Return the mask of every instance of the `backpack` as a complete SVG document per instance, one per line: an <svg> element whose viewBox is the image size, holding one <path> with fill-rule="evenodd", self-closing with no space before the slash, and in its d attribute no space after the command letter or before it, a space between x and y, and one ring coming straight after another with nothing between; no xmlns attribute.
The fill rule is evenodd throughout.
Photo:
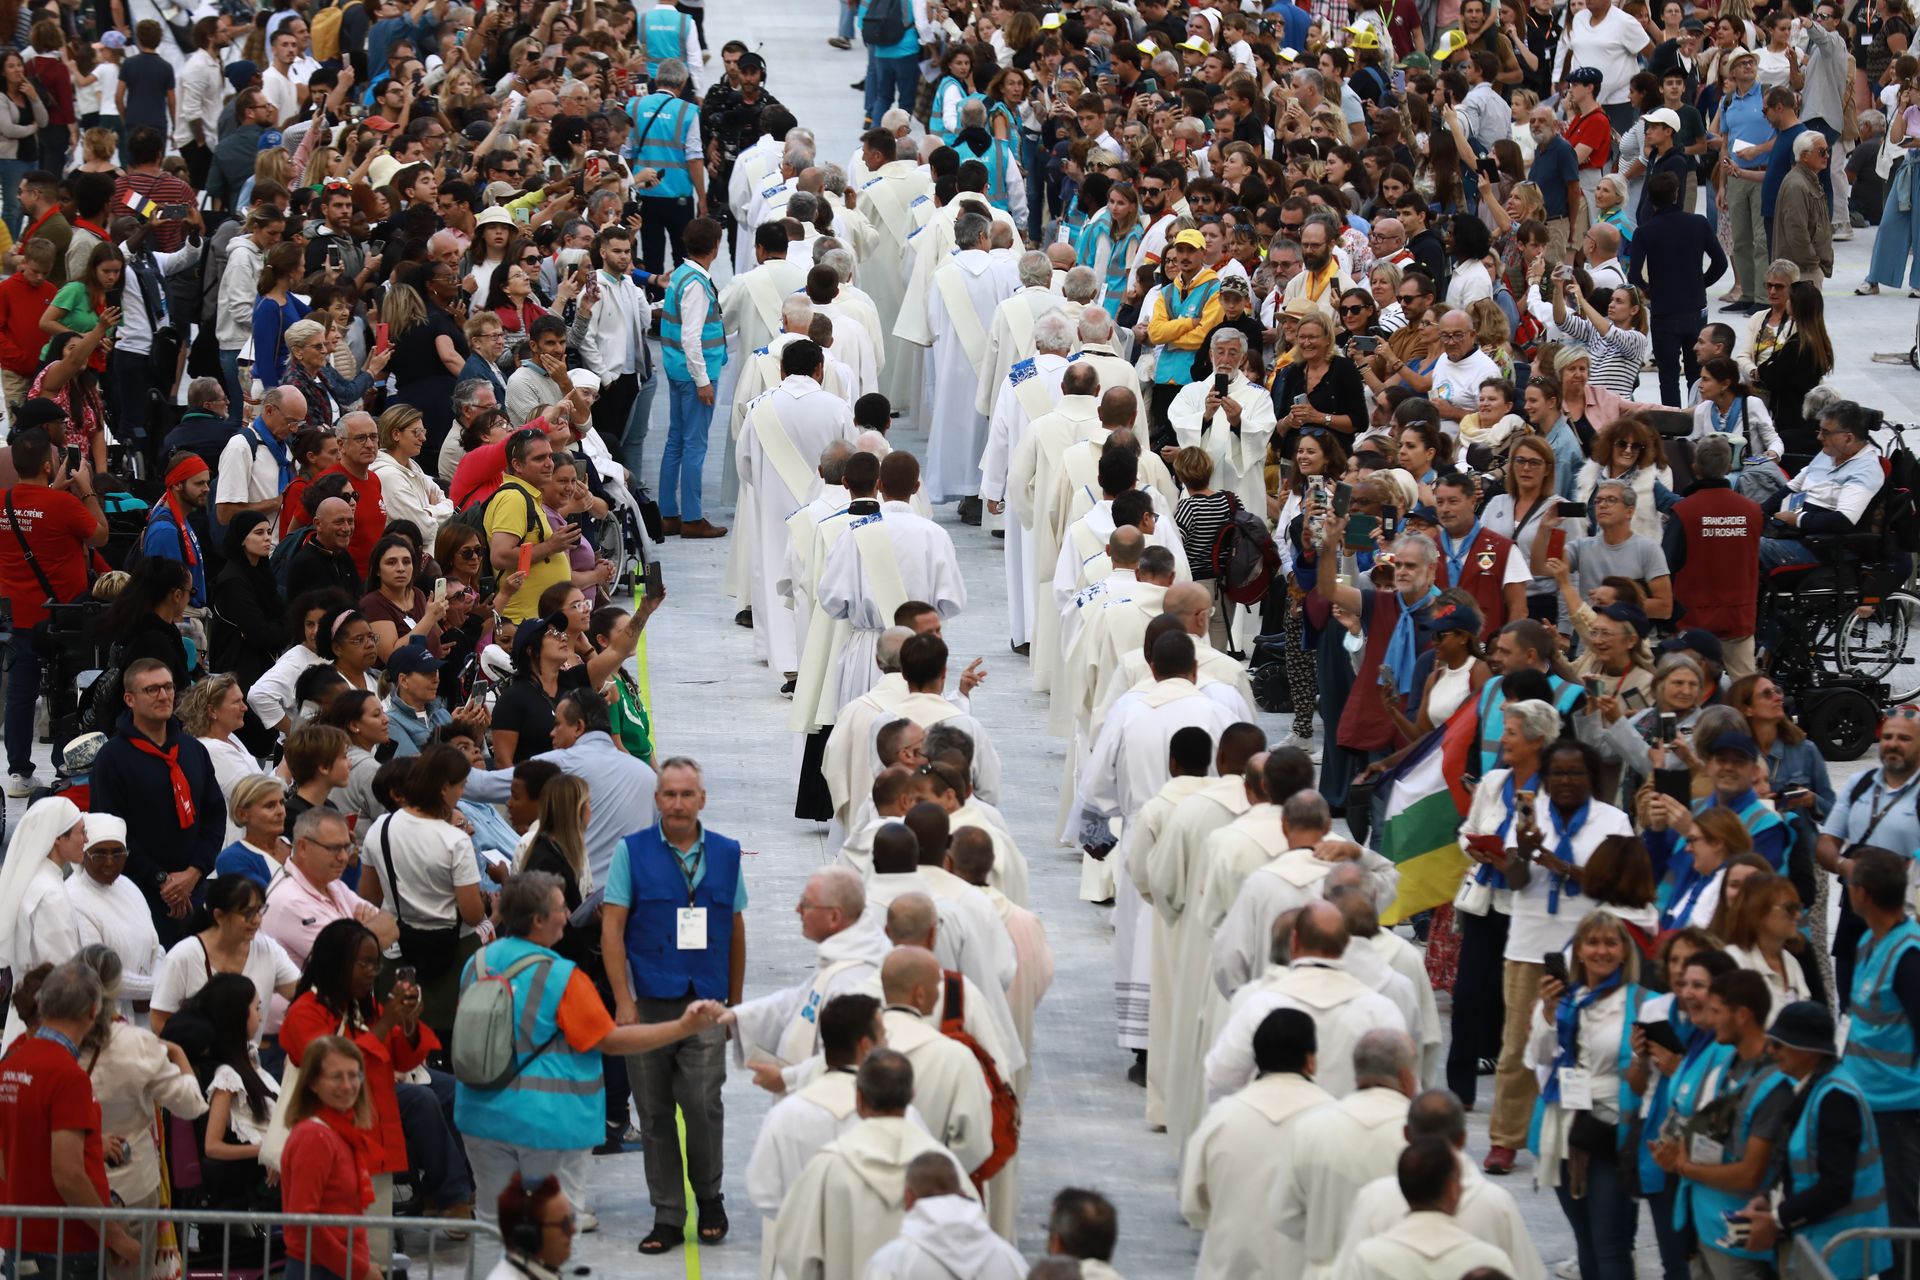
<svg viewBox="0 0 1920 1280"><path fill-rule="evenodd" d="M970 1175L978 1188L982 1186L1008 1164L1017 1153L1019 1144L1020 1104L1009 1083L1001 1076L991 1055L964 1028L964 978L956 971L945 971L945 1001L940 1025L942 1033L970 1050L985 1076L992 1102L992 1151Z"/></svg>
<svg viewBox="0 0 1920 1280"><path fill-rule="evenodd" d="M1279 570L1281 556L1264 522L1243 507L1236 495L1229 492L1231 515L1218 534L1210 555L1210 563L1224 595L1231 601L1243 605L1257 604L1265 598Z"/></svg>
<svg viewBox="0 0 1920 1280"><path fill-rule="evenodd" d="M1920 552L1920 487L1920 461L1897 436L1896 443L1885 455L1886 477L1882 490L1886 540L1901 552L1909 554Z"/></svg>
<svg viewBox="0 0 1920 1280"><path fill-rule="evenodd" d="M459 996L453 1025L454 1047L451 1058L453 1072L458 1082L471 1088L493 1091L504 1089L534 1060L554 1044L562 1033L558 1030L523 1060L514 1049L519 1028L511 980L536 965L552 965L556 957L532 953L512 963L502 973L488 973L485 948L474 955L472 979Z"/></svg>
<svg viewBox="0 0 1920 1280"><path fill-rule="evenodd" d="M487 509L496 496L507 489L504 484L486 499L473 502L453 516L451 522L472 528L481 534L484 543L488 537L485 525ZM528 517L527 536L537 534L540 526L540 513L532 495L515 487L521 494L527 507Z"/></svg>
<svg viewBox="0 0 1920 1280"><path fill-rule="evenodd" d="M309 25L312 50L312 55L316 60L324 61L339 58L341 50L341 34L345 11L348 7L361 5L362 0L343 0L339 3L323 8L312 14Z"/></svg>
<svg viewBox="0 0 1920 1280"><path fill-rule="evenodd" d="M279 541L270 554L268 562L270 571L283 597L291 596L290 586L294 559L300 547L304 546L313 531L313 526L309 524L297 528Z"/></svg>
<svg viewBox="0 0 1920 1280"><path fill-rule="evenodd" d="M904 0L871 0L861 24L861 36L864 44L875 49L886 48L898 43L908 31Z"/></svg>

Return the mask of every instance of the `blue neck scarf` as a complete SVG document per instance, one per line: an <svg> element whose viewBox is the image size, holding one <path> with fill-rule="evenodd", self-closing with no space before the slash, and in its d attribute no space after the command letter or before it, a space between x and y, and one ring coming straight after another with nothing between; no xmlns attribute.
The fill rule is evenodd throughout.
<svg viewBox="0 0 1920 1280"><path fill-rule="evenodd" d="M1558 1003L1555 1020L1557 1052L1541 1094L1546 1103L1557 1103L1560 1096L1560 1070L1565 1067L1579 1066L1578 1037L1579 1015L1589 1007L1621 987L1624 969L1620 968L1600 984L1590 987L1573 986L1567 989Z"/></svg>
<svg viewBox="0 0 1920 1280"><path fill-rule="evenodd" d="M1592 803L1590 799L1568 819L1563 820L1557 807L1549 803L1548 814L1557 838L1554 854L1556 858L1570 866L1574 864L1573 840L1588 819ZM1550 878L1548 908L1549 915L1556 915L1559 909L1559 901L1563 893L1569 897L1579 897L1578 884L1557 874Z"/></svg>
<svg viewBox="0 0 1920 1280"><path fill-rule="evenodd" d="M1733 433L1740 429L1743 416L1744 397L1736 397L1731 407L1723 418L1717 406L1710 401L1705 402L1709 409L1711 425L1713 430L1720 433Z"/></svg>
<svg viewBox="0 0 1920 1280"><path fill-rule="evenodd" d="M1515 819L1516 790L1537 790L1538 773L1525 780L1525 787L1516 787L1514 774L1510 771L1502 790L1506 813L1495 833L1504 841L1510 830ZM1505 874L1490 864L1482 863L1477 868L1476 877L1479 883L1488 885L1497 890L1505 890L1511 888Z"/></svg>
<svg viewBox="0 0 1920 1280"><path fill-rule="evenodd" d="M1672 900L1662 913L1660 923L1663 930L1681 927L1705 890L1722 868L1717 868L1714 872L1703 875L1696 870L1689 855L1688 863L1676 878Z"/></svg>
<svg viewBox="0 0 1920 1280"><path fill-rule="evenodd" d="M1394 594L1400 610L1381 660L1394 674L1397 682L1404 684L1411 676L1418 653L1414 615L1432 599L1440 594L1437 588L1431 588L1417 603L1410 604L1397 590Z"/></svg>
<svg viewBox="0 0 1920 1280"><path fill-rule="evenodd" d="M61 1032L45 1026L40 1026L34 1033L38 1038L55 1042L61 1045L71 1054L77 1058L78 1054L78 1047L76 1043Z"/></svg>
<svg viewBox="0 0 1920 1280"><path fill-rule="evenodd" d="M280 485L282 493L289 486L294 475L294 469L288 445L275 437L265 425L263 420L257 417L251 425L252 430L278 465Z"/></svg>
<svg viewBox="0 0 1920 1280"><path fill-rule="evenodd" d="M1457 588L1460 584L1465 560L1482 531L1482 522L1476 519L1470 531L1456 547L1451 537L1443 528L1440 532L1440 546L1450 571L1449 584Z"/></svg>

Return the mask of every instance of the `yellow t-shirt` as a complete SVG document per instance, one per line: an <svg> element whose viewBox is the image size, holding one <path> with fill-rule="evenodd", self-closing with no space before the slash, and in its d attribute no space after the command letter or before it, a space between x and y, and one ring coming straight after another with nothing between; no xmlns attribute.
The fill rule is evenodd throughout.
<svg viewBox="0 0 1920 1280"><path fill-rule="evenodd" d="M524 541L535 542L551 537L554 531L541 506L537 490L518 478L509 474L487 506L484 525L489 545L495 533L506 533ZM529 568L527 580L515 593L503 614L517 624L535 615L540 597L549 586L571 580L571 567L565 552L556 552L542 559L536 559ZM529 497L535 530L529 531Z"/></svg>

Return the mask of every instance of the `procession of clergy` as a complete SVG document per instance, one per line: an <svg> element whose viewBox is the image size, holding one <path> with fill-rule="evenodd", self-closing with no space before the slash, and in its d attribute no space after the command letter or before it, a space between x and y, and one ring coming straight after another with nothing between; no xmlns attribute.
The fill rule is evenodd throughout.
<svg viewBox="0 0 1920 1280"><path fill-rule="evenodd" d="M863 136L829 246L794 221L781 252L780 211L813 158L804 129L746 152L741 269L720 294L733 383L728 488L739 487L729 586L773 678L793 700L799 818L826 821L838 860L809 879L799 913L817 968L739 1008L735 1046L762 1086L786 1095L767 1115L746 1178L766 1221L763 1275L1012 1278L1029 1274L1014 1241L1020 1163L1016 1100L1027 1092L1036 1008L1054 974L1044 929L1026 906L1030 868L998 807L1002 781L990 730L970 707L977 671L950 671L941 629L969 600L948 532L929 518L929 503L982 501L1003 535L1012 644L1050 700L1049 730L1069 742L1050 867L1080 849L1080 897L1112 906L1117 1042L1145 1067L1142 1131L1163 1131L1181 1157L1179 1209L1204 1236L1202 1277L1457 1279L1478 1267L1519 1280L1545 1277L1512 1198L1461 1156L1467 1130L1459 1100L1437 1089L1441 1026L1420 953L1378 923L1399 876L1381 856L1336 837L1306 754L1266 745L1243 666L1209 639L1222 634L1210 591L1193 583L1173 526L1174 482L1145 439L1147 403L1092 272L1064 245L1024 251L1011 218L982 197L985 169L963 164L956 198L942 204L902 116ZM1275 419L1268 392L1235 373L1227 393L1241 411L1202 423L1208 383L1173 404L1176 436L1214 457L1217 484L1264 513L1262 468ZM1081 1276L1110 1276L1115 1214L1098 1192L1069 1188L1055 1203L1044 1267L1077 1257ZM926 424L927 466L886 442L888 424ZM855 272L810 267L842 249Z"/></svg>

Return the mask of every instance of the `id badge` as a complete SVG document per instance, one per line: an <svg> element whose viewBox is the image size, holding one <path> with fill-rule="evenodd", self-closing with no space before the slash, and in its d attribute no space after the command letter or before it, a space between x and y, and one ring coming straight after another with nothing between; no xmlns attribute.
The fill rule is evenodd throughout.
<svg viewBox="0 0 1920 1280"><path fill-rule="evenodd" d="M1560 1102L1566 1110L1589 1111L1593 1106L1592 1078L1589 1070L1576 1067L1564 1067L1559 1070Z"/></svg>
<svg viewBox="0 0 1920 1280"><path fill-rule="evenodd" d="M679 950L705 950L708 944L707 921L707 908L690 907L676 910L677 946Z"/></svg>
<svg viewBox="0 0 1920 1280"><path fill-rule="evenodd" d="M1689 1142L1689 1160L1696 1164L1709 1165L1720 1165L1724 1159L1724 1147L1722 1143L1703 1134L1694 1134Z"/></svg>

